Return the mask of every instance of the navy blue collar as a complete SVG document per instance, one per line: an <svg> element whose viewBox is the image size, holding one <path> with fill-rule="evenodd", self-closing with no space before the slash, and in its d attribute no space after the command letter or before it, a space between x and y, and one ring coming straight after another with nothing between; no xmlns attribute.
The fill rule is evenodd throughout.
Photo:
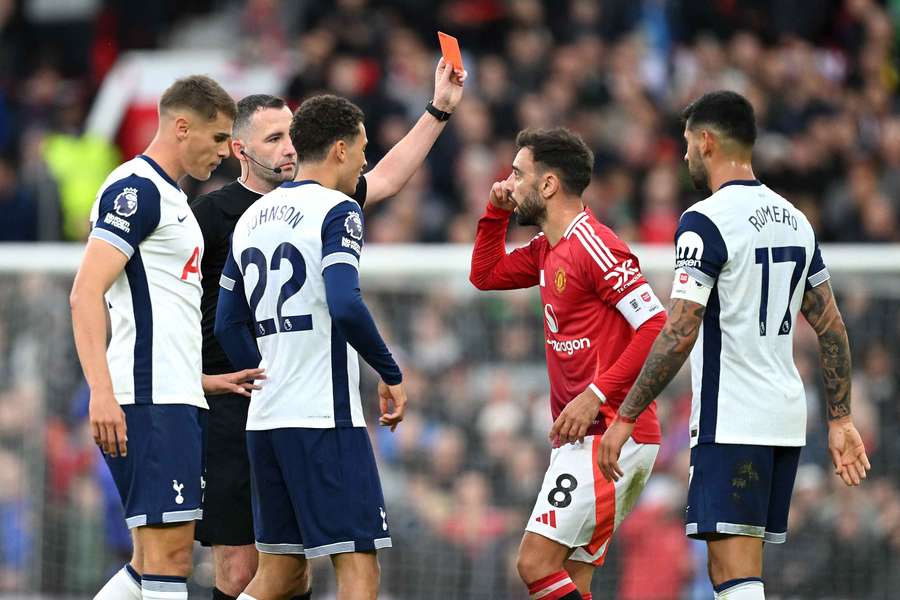
<svg viewBox="0 0 900 600"><path fill-rule="evenodd" d="M282 183L280 187L292 188L297 187L304 185L310 184L321 185L317 181L309 179L309 180L294 181L286 182Z"/></svg>
<svg viewBox="0 0 900 600"><path fill-rule="evenodd" d="M180 191L181 189L175 180L174 180L161 168L159 164L155 162L152 158L143 154L137 156L142 159L148 163L163 179L169 183L174 187Z"/></svg>
<svg viewBox="0 0 900 600"><path fill-rule="evenodd" d="M731 180L724 183L720 186L719 190L731 185L752 186L761 186L762 184L759 180L755 179L750 180Z"/></svg>

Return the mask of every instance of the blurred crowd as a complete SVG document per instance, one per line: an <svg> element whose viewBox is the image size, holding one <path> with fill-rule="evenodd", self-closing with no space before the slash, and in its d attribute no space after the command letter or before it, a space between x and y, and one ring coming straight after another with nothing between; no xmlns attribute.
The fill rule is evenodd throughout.
<svg viewBox="0 0 900 600"><path fill-rule="evenodd" d="M405 420L394 434L376 426L370 431L378 457L395 547L381 553L386 600L438 597L452 600L523 599L527 596L515 573L515 553L548 463L550 415L539 297L532 291L484 293L472 289L461 274L414 283L369 285L368 303L403 367L411 403ZM129 555L130 548L116 491L86 428L87 397L72 344L66 299L70 276L0 275L0 377L9 385L0 395L0 592L30 590L92 594ZM854 351L853 410L874 467L861 489L847 490L829 468L816 336L805 323L797 329L797 365L806 386L809 412L807 445L802 454L786 545L766 547L766 597L777 599L885 600L895 597L900 569L900 456L897 358L900 335L900 297L877 294L863 280L843 275L835 282ZM665 438L653 475L637 506L616 535L605 566L595 575L595 598L629 600L706 600L710 597L703 544L685 539L683 520L688 475L690 384L686 368L657 401ZM194 584L197 593L211 581L209 554L198 551ZM330 568L325 560L314 562L317 597L329 598ZM666 300L669 274L655 269L647 274L662 299ZM374 372L364 369L363 398L376 398ZM369 424L377 423L375 400L364 402ZM900 287L900 273L878 276Z"/></svg>
<svg viewBox="0 0 900 600"><path fill-rule="evenodd" d="M220 47L238 63L274 65L282 79L282 89L260 90L284 95L294 106L310 94L327 90L350 97L366 110L371 166L409 129L431 96L437 48L434 32L440 28L459 36L469 77L465 99L423 168L407 188L370 218L369 240L380 242L471 241L471 222L481 212L491 182L506 175L514 152L513 139L520 127L565 125L583 134L596 153L596 176L585 197L598 215L629 240L669 244L680 211L699 198L682 169L681 109L702 93L717 88L735 89L753 100L761 130L754 160L760 178L805 210L823 242L887 242L900 240L900 115L897 96L900 6L897 0L708 1L664 0L441 0L352 0L291 2L275 0L171 0L135 5L121 0L74 0L64 3L0 0L0 206L9 225L0 231L1 239L83 239L94 192L110 169L124 158L114 142L84 132L85 116L105 75L122 53L132 49ZM204 185L186 183L190 195L234 178L236 161L230 160Z"/></svg>
<svg viewBox="0 0 900 600"><path fill-rule="evenodd" d="M368 215L368 242L471 242L491 184L508 173L518 128L565 124L583 134L597 155L595 177L584 197L600 218L629 241L670 244L680 211L699 198L682 167L681 109L705 91L725 87L745 93L756 108L760 129L754 162L758 177L803 209L823 242L899 242L900 233L900 115L898 62L900 1L848 0L745 1L631 0L442 0L230 1L0 0L0 240L83 240L94 191L123 156L115 142L84 133L84 120L102 80L120 54L132 49L224 46L245 62L278 63L285 76L281 92L293 105L324 89L351 97L367 112L370 167L407 131L432 95L437 28L458 35L469 75L464 100L423 167L404 190ZM385 598L524 598L514 567L515 551L549 457L549 414L540 311L533 293L478 294L460 282L433 283L422 289L369 292L371 306L401 358L412 403L409 416L394 435L374 430L396 548L383 553ZM0 592L33 589L92 593L130 552L115 492L85 429L86 397L72 343L67 300L70 277L0 275L0 500ZM869 279L835 281L854 352L854 411L875 467L863 490L846 491L828 469L816 340L806 326L797 331L798 364L809 398L809 436L797 482L787 545L767 547L767 594L773 598L890 599L900 584L900 420L897 366L900 361L900 281L895 274L876 294ZM660 600L709 597L703 546L684 538L682 517L687 479L689 382L684 372L658 401L665 437L657 467L640 504L622 527L595 584L595 599ZM217 187L237 176L233 159L204 184L186 183L189 196ZM668 293L667 274L651 274L660 297ZM208 556L202 555L195 580L208 573ZM528 239L534 231L515 228L512 239ZM325 591L330 577L318 576L316 588Z"/></svg>

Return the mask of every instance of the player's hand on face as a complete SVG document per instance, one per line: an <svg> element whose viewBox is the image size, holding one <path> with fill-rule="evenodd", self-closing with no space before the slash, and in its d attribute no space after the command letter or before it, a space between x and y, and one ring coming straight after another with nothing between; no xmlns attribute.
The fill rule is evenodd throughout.
<svg viewBox="0 0 900 600"><path fill-rule="evenodd" d="M402 384L389 385L380 380L378 387L378 392L380 405L381 415L379 419L380 424L384 426L389 426L392 432L396 429L397 425L403 420L407 399L405 389ZM389 412L391 404L393 404L393 411Z"/></svg>
<svg viewBox="0 0 900 600"><path fill-rule="evenodd" d="M858 431L848 417L829 422L828 442L830 454L835 468L835 474L841 477L845 484L849 486L858 486L867 476L867 472L871 467L862 439Z"/></svg>
<svg viewBox="0 0 900 600"><path fill-rule="evenodd" d="M438 63L435 73L435 89L432 104L439 110L446 112L453 112L461 101L463 94L463 86L467 76L467 71L455 69L447 62L442 57Z"/></svg>
<svg viewBox="0 0 900 600"><path fill-rule="evenodd" d="M549 438L552 443L564 444L577 441L582 442L588 430L599 412L601 402L599 397L591 390L587 389L576 397L566 405L554 423L550 431Z"/></svg>
<svg viewBox="0 0 900 600"><path fill-rule="evenodd" d="M113 457L120 456L124 457L127 453L127 428L124 412L111 392L104 393L92 392L89 404L89 418L94 442L98 444L103 453Z"/></svg>
<svg viewBox="0 0 900 600"><path fill-rule="evenodd" d="M242 395L246 397L250 397L252 391L261 389L261 386L256 383L257 380L262 380L266 378L263 368L253 368L230 373L215 375L203 375L203 388L205 393L209 395L216 395L230 393Z"/></svg>
<svg viewBox="0 0 900 600"><path fill-rule="evenodd" d="M618 481L624 474L618 463L622 448L632 434L634 424L625 422L619 419L615 419L608 429L603 433L597 459L598 467L605 478L609 481Z"/></svg>
<svg viewBox="0 0 900 600"><path fill-rule="evenodd" d="M516 203L512 200L510 188L508 180L503 180L505 181L495 182L492 186L490 196L490 202L495 207L508 212L512 212L517 207Z"/></svg>

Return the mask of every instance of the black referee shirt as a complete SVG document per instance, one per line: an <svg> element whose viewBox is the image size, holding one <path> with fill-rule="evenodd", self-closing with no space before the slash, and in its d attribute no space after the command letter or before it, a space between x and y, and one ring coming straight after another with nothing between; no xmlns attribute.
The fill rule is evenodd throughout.
<svg viewBox="0 0 900 600"><path fill-rule="evenodd" d="M217 190L197 197L190 204L203 234L205 248L201 263L202 285L203 291L201 303L202 319L201 323L203 339L202 352L203 374L217 374L231 372L233 368L213 333L217 303L220 277L229 251L230 239L239 218L261 195L249 189L237 180ZM361 175L352 198L362 206L365 202L367 189L366 180Z"/></svg>

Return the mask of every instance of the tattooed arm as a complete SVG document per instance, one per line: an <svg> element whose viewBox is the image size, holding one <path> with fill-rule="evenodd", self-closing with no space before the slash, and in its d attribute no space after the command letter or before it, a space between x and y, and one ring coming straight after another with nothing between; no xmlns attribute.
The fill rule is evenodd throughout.
<svg viewBox="0 0 900 600"><path fill-rule="evenodd" d="M704 306L688 300L675 299L670 302L668 309L669 318L666 325L657 338L638 377L618 411L619 415L629 420L635 420L670 382L675 376L689 355L696 341L705 310Z"/></svg>
<svg viewBox="0 0 900 600"><path fill-rule="evenodd" d="M826 282L809 290L804 294L801 311L818 336L820 349L820 361L824 374L828 420L833 420L850 416L851 361L849 343L845 326L834 299L830 283Z"/></svg>
<svg viewBox="0 0 900 600"><path fill-rule="evenodd" d="M847 331L835 301L830 283L826 282L808 290L804 294L801 312L814 329L819 339L820 358L825 384L825 394L829 431L828 436L829 450L837 473L847 485L859 485L870 466L861 437L852 422L851 413L851 359Z"/></svg>
<svg viewBox="0 0 900 600"><path fill-rule="evenodd" d="M675 298L671 301L668 308L669 318L664 328L655 341L648 357L637 379L619 409L618 416L602 436L597 465L607 480L617 481L623 474L617 462L623 445L631 435L635 420L671 381L684 363L696 341L706 307L693 301Z"/></svg>

